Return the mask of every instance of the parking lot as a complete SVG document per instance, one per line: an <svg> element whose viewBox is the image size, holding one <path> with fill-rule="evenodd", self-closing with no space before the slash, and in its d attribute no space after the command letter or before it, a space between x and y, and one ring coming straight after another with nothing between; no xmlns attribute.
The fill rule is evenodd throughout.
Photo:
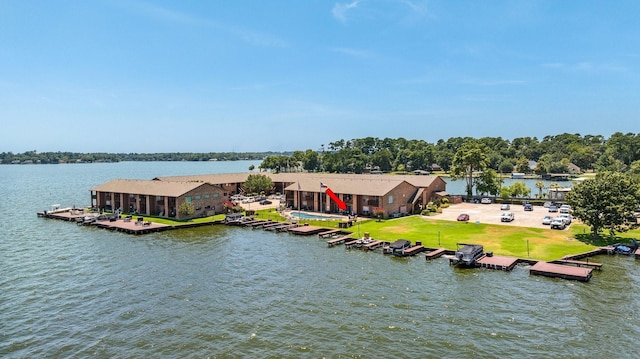
<svg viewBox="0 0 640 359"><path fill-rule="evenodd" d="M547 208L540 206L533 206L533 211L524 211L523 206L519 204L510 206L509 212L515 213L513 222L501 222L501 216L503 212L508 212L500 210L501 204L496 204L461 203L452 205L447 208L443 208L443 213L427 217L433 219L451 220L456 221L459 214L466 213L470 217L469 222L475 222L491 224L498 224L516 226L543 228L549 228L549 225L542 225L543 216L550 215L555 218L559 213L549 213Z"/></svg>

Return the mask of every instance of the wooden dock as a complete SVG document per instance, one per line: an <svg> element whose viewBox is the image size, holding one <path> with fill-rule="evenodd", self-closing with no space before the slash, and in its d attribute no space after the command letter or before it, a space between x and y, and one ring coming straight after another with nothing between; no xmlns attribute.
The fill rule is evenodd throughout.
<svg viewBox="0 0 640 359"><path fill-rule="evenodd" d="M516 265L519 261L519 258L500 256L494 256L496 255L489 256L485 255L477 260L478 265L483 268L500 270L507 271L511 271Z"/></svg>
<svg viewBox="0 0 640 359"><path fill-rule="evenodd" d="M571 265L579 267L589 267L600 270L602 269L603 264L601 263L585 261L572 260L564 259L558 259L560 260L555 260L548 262L554 264Z"/></svg>
<svg viewBox="0 0 640 359"><path fill-rule="evenodd" d="M335 229L331 230L328 230L318 233L318 235L320 238L324 238L336 236L341 235L351 234L351 232L347 232L339 229Z"/></svg>
<svg viewBox="0 0 640 359"><path fill-rule="evenodd" d="M441 256L447 252L448 251L444 248L440 248L432 250L431 250L426 253L425 258L427 261L441 257Z"/></svg>
<svg viewBox="0 0 640 359"><path fill-rule="evenodd" d="M296 228L300 225L296 223L291 223L285 226L281 226L276 228L275 230L278 232L288 231L291 229Z"/></svg>
<svg viewBox="0 0 640 359"><path fill-rule="evenodd" d="M289 225L291 223L281 222L272 222L270 223L265 224L261 227L265 230L275 230L276 228Z"/></svg>
<svg viewBox="0 0 640 359"><path fill-rule="evenodd" d="M417 254L426 250L426 248L422 245L418 244L420 245L415 245L406 249L405 249L401 252L401 256L405 257L408 256L413 256Z"/></svg>
<svg viewBox="0 0 640 359"><path fill-rule="evenodd" d="M359 240L360 239L354 239L350 241L345 241L345 248L348 249L349 249L355 245Z"/></svg>
<svg viewBox="0 0 640 359"><path fill-rule="evenodd" d="M603 254L612 254L614 253L609 251L608 247L601 247L590 251L576 254L572 255L568 255L561 258L561 259L568 260L577 260L585 258Z"/></svg>
<svg viewBox="0 0 640 359"><path fill-rule="evenodd" d="M294 228L290 229L289 232L290 233L298 235L311 235L318 234L327 230L326 228L308 225L304 225Z"/></svg>
<svg viewBox="0 0 640 359"><path fill-rule="evenodd" d="M592 268L584 268L559 264L544 262L540 261L530 268L530 274L537 275L567 279L572 280L576 280L585 282L589 281L592 276Z"/></svg>
<svg viewBox="0 0 640 359"><path fill-rule="evenodd" d="M247 221L245 224L245 226L255 228L261 227L266 224L271 222L267 220L254 220L252 221Z"/></svg>
<svg viewBox="0 0 640 359"><path fill-rule="evenodd" d="M349 239L353 239L349 236L351 235L348 235L344 236L328 240L327 243L328 247L332 247L332 246L344 243Z"/></svg>
<svg viewBox="0 0 640 359"><path fill-rule="evenodd" d="M373 242L363 245L363 249L368 250L373 250L383 245L383 241L374 240Z"/></svg>

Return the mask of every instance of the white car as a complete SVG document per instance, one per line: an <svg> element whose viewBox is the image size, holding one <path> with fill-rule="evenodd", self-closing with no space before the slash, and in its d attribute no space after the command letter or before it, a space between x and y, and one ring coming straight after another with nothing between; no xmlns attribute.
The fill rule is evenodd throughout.
<svg viewBox="0 0 640 359"><path fill-rule="evenodd" d="M552 229L556 229L563 230L566 228L566 225L563 219L559 218L554 218L556 219L553 219L550 225L551 230Z"/></svg>
<svg viewBox="0 0 640 359"><path fill-rule="evenodd" d="M481 199L481 203L484 204L491 204L492 202L490 198L485 197Z"/></svg>
<svg viewBox="0 0 640 359"><path fill-rule="evenodd" d="M560 213L567 214L571 212L571 206L569 205L562 205L561 207L560 205L559 211Z"/></svg>
<svg viewBox="0 0 640 359"><path fill-rule="evenodd" d="M511 212L503 212L501 216L501 222L510 222L514 220L514 214Z"/></svg>
<svg viewBox="0 0 640 359"><path fill-rule="evenodd" d="M559 215L558 218L562 219L565 223L566 225L570 225L572 221L571 215L566 213L563 213Z"/></svg>
<svg viewBox="0 0 640 359"><path fill-rule="evenodd" d="M550 225L553 219L553 217L551 216L545 216L542 221L542 224L545 225Z"/></svg>

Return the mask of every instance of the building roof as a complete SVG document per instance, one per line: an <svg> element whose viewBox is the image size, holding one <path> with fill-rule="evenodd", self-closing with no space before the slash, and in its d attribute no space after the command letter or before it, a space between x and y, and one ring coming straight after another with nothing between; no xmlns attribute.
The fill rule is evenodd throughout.
<svg viewBox="0 0 640 359"><path fill-rule="evenodd" d="M135 194L161 196L177 197L186 193L203 185L203 182L185 182L142 180L120 179L115 179L92 188L91 191Z"/></svg>
<svg viewBox="0 0 640 359"><path fill-rule="evenodd" d="M366 178L344 178L340 179L317 176L311 177L300 177L297 181L285 188L288 190L294 191L299 190L309 192L321 192L321 182L328 187L335 193L362 195L374 195L381 196L386 194L391 191L403 182L407 182L400 179Z"/></svg>
<svg viewBox="0 0 640 359"><path fill-rule="evenodd" d="M324 183L336 193L345 193L363 195L384 195L405 181L415 187L428 187L440 177L436 176L412 175L354 174L314 173L283 173L258 172L252 173L214 174L161 177L155 177L159 181L204 182L214 184L239 183L245 182L250 174L262 174L268 176L275 182L290 183L286 190L295 191L299 190L310 192L321 192L320 183Z"/></svg>

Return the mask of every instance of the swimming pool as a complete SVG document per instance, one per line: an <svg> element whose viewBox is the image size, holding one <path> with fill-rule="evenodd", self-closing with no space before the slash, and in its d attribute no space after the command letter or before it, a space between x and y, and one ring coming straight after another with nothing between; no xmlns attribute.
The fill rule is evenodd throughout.
<svg viewBox="0 0 640 359"><path fill-rule="evenodd" d="M292 212L291 215L294 218L305 219L326 220L338 220L342 217L327 215L313 214L302 212Z"/></svg>

